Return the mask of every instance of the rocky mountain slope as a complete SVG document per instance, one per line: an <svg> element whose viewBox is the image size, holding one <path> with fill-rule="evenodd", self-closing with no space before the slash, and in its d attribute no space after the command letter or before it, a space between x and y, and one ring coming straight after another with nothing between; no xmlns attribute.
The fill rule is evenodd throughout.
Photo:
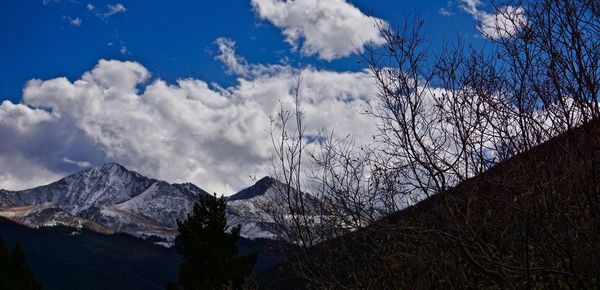
<svg viewBox="0 0 600 290"><path fill-rule="evenodd" d="M264 177L251 186L229 197L228 198L227 209L228 223L231 225L240 225L242 234L249 238L274 238L276 234L275 224L271 220L260 208L267 204L271 204L275 205L276 203L272 201L273 197L277 195L277 187L281 182L269 177Z"/></svg>
<svg viewBox="0 0 600 290"><path fill-rule="evenodd" d="M157 237L172 243L177 233L176 220L185 218L191 211L195 201L209 193L190 183L173 184L145 177L116 163L110 163L99 167L87 169L50 184L22 191L10 191L0 190L0 216L31 227L62 225L72 227L85 227L102 232L123 232L142 238ZM242 225L241 236L248 238L275 238L274 224L258 210L257 205L274 200L276 186L282 186L279 182L269 177L265 177L252 186L228 198L228 222L231 226Z"/></svg>

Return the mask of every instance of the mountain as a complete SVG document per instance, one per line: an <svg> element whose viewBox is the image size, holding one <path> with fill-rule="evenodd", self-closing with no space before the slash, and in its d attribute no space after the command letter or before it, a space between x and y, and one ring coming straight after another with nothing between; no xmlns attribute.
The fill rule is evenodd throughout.
<svg viewBox="0 0 600 290"><path fill-rule="evenodd" d="M227 209L228 224L233 225L240 225L242 235L249 238L272 238L276 237L275 223L274 225L269 217L262 213L260 207L264 201L273 195L279 182L269 177L264 177L251 186L229 197L228 196Z"/></svg>
<svg viewBox="0 0 600 290"><path fill-rule="evenodd" d="M259 180L253 185L236 193L236 194L232 195L227 198L230 203L234 201L241 200L246 200L265 195L269 190L273 190L273 186L280 186L281 182L277 181L277 180L267 176Z"/></svg>
<svg viewBox="0 0 600 290"><path fill-rule="evenodd" d="M116 163L109 163L100 167L88 169L66 177L54 183L22 191L0 191L0 215L26 225L35 227L57 225L71 226L76 225L83 226L103 232L107 229L131 234L137 237L157 236L171 242L176 234L176 219L184 219L191 210L196 200L207 193L191 183L173 184L145 177Z"/></svg>
<svg viewBox="0 0 600 290"><path fill-rule="evenodd" d="M173 184L149 178L115 163L109 163L99 167L87 169L50 184L22 191L12 191L0 190L0 216L33 228L60 225L78 228L84 227L104 233L118 232L127 233L140 238L157 237L171 244L177 233L176 219L183 220L192 210L194 203L201 197L209 193L191 183ZM283 185L278 181L269 177L265 177L252 186L241 191L228 198L228 225L233 226L241 224L241 236L248 238L272 238L276 236L275 226L266 215L262 214L258 207L270 204L278 204L277 197Z"/></svg>
<svg viewBox="0 0 600 290"><path fill-rule="evenodd" d="M277 226L266 212L272 212L289 214L290 210L283 206L287 203L285 199L286 193L286 185L275 179L267 176L259 180L253 185L233 195L228 197L227 207L228 223L231 225L241 225L241 232L243 236L250 238L275 238L278 233ZM315 204L315 199L311 195L304 193L300 193L306 205ZM294 188L293 193L298 193Z"/></svg>
<svg viewBox="0 0 600 290"><path fill-rule="evenodd" d="M38 206L32 205L28 206L16 207L2 209L0 216L10 219L19 223L33 228L42 227L65 226L80 229L84 227L102 233L111 234L115 232L114 230L90 220L89 220L75 216L59 208L54 207L52 204L43 204Z"/></svg>

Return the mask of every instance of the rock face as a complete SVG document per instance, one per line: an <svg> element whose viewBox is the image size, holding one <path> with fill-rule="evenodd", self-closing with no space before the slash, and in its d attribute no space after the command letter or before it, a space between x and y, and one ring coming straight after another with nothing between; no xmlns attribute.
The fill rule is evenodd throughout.
<svg viewBox="0 0 600 290"><path fill-rule="evenodd" d="M10 218L11 209L28 206L47 209L53 208L57 211L67 213L75 219L92 221L118 232L124 232L140 237L158 236L172 242L176 232L176 219L184 219L191 210L196 200L207 193L193 184L170 184L163 181L148 178L127 169L117 163L110 163L100 167L93 168L71 175L51 184L21 191L0 191L0 215ZM43 226L52 222L48 219L44 225L26 215L20 219L12 218L14 220L29 226ZM62 222L63 225L69 225L69 222Z"/></svg>
<svg viewBox="0 0 600 290"><path fill-rule="evenodd" d="M12 220L29 227L39 228L40 227L51 227L60 225L75 228L80 228L84 227L106 234L111 234L115 232L114 230L93 221L75 216L59 208L54 207L50 204L44 204L40 205L35 205L19 207L6 208L0 211L0 216Z"/></svg>
<svg viewBox="0 0 600 290"><path fill-rule="evenodd" d="M286 206L286 186L279 181L270 177L264 177L251 186L229 197L227 205L228 223L231 225L241 225L241 234L246 237L251 238L275 238L278 234L278 226L269 215L267 212L286 215L290 215L290 211ZM300 194L308 210L313 209L316 201L311 195L304 193L299 193L293 188L293 194Z"/></svg>
<svg viewBox="0 0 600 290"><path fill-rule="evenodd" d="M251 186L229 197L228 196L227 209L228 224L231 226L241 225L240 234L248 238L275 238L277 234L276 226L269 217L260 209L268 204L267 203L271 204L271 198L277 194L278 181L269 177L264 177Z"/></svg>
<svg viewBox="0 0 600 290"><path fill-rule="evenodd" d="M21 191L12 191L0 190L0 215L30 227L61 225L76 227L84 227L103 232L125 232L141 238L157 237L172 243L177 233L176 219L183 220L192 210L194 203L200 198L208 193L191 183L173 184L145 177L116 163L110 163L99 167L87 169L47 185ZM275 225L259 208L265 206L282 204L277 202L282 183L269 177L265 177L252 186L228 197L227 221L230 226L241 225L241 236L248 238L272 238L276 236Z"/></svg>

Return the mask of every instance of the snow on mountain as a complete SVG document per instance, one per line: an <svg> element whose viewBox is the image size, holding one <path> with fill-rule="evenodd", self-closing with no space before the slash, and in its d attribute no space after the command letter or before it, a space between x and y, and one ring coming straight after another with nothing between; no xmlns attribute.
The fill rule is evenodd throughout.
<svg viewBox="0 0 600 290"><path fill-rule="evenodd" d="M158 236L172 241L176 233L176 219L184 219L191 210L195 200L208 193L192 184L171 184L142 176L138 173L131 171L116 163L110 163L100 167L88 169L72 175L51 184L27 190L13 192L9 191L0 191L0 207L4 209L28 206L42 206L58 209L78 218L94 221L113 230L132 234L139 237Z"/></svg>
<svg viewBox="0 0 600 290"><path fill-rule="evenodd" d="M64 178L48 185L22 191L10 192L0 200L0 206L6 207L15 206L34 205L46 203L51 203L71 213L76 214L91 207L104 204L115 204L127 201L144 190L156 181L142 176L135 172L130 171L123 167L115 163L110 163L103 166L95 168L91 168Z"/></svg>
<svg viewBox="0 0 600 290"><path fill-rule="evenodd" d="M194 203L201 197L209 193L190 183L173 184L145 177L116 163L110 163L99 167L87 169L47 185L21 191L12 191L0 190L0 215L31 227L62 225L77 227L85 226L103 232L115 231L128 233L141 238L158 237L172 243L177 233L176 219L183 220L192 210ZM260 209L266 206L278 206L282 203L280 193L283 186L280 182L269 177L265 177L252 186L229 197L227 213L228 223L231 227L241 224L241 236L248 238L275 238L277 233L275 224Z"/></svg>
<svg viewBox="0 0 600 290"><path fill-rule="evenodd" d="M55 207L51 204L43 204L41 205L33 205L20 207L4 208L0 209L0 216L14 221L27 226L36 228L41 227L50 227L59 225L76 228L86 227L95 231L110 234L115 232L115 231L96 222L75 216L61 209Z"/></svg>
<svg viewBox="0 0 600 290"><path fill-rule="evenodd" d="M289 214L289 210L285 207L286 201L286 186L279 181L270 177L264 177L256 182L253 186L247 188L229 197L227 205L228 224L231 226L237 225L241 225L240 235L250 238L275 238L278 234L278 226L266 212L274 212L278 213ZM314 202L314 198L304 192L301 195L305 202L309 207Z"/></svg>
<svg viewBox="0 0 600 290"><path fill-rule="evenodd" d="M240 235L249 238L276 238L275 224L273 224L269 217L264 214L260 209L265 199L272 194L276 181L269 177L264 177L253 185L229 197L228 196L227 209L228 224L230 227L240 225Z"/></svg>

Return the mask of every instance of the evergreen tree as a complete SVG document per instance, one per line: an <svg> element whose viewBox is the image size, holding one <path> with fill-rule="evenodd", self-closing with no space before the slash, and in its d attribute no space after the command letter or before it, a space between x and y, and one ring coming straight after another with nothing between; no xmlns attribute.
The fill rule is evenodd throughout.
<svg viewBox="0 0 600 290"><path fill-rule="evenodd" d="M26 264L26 255L24 250L18 241L12 251L9 251L1 238L0 240L0 289L25 290L35 290L42 289L41 285L35 279L30 269Z"/></svg>
<svg viewBox="0 0 600 290"><path fill-rule="evenodd" d="M239 238L240 226L235 227L228 232L229 228L226 223L226 203L225 198L207 195L201 199L194 205L193 212L186 220L177 222L179 233L176 240L176 250L185 259L180 266L179 276L179 285L186 290L211 289L240 289L250 274L256 260L256 253L245 256L239 256L236 242ZM173 285L168 286L173 289Z"/></svg>

